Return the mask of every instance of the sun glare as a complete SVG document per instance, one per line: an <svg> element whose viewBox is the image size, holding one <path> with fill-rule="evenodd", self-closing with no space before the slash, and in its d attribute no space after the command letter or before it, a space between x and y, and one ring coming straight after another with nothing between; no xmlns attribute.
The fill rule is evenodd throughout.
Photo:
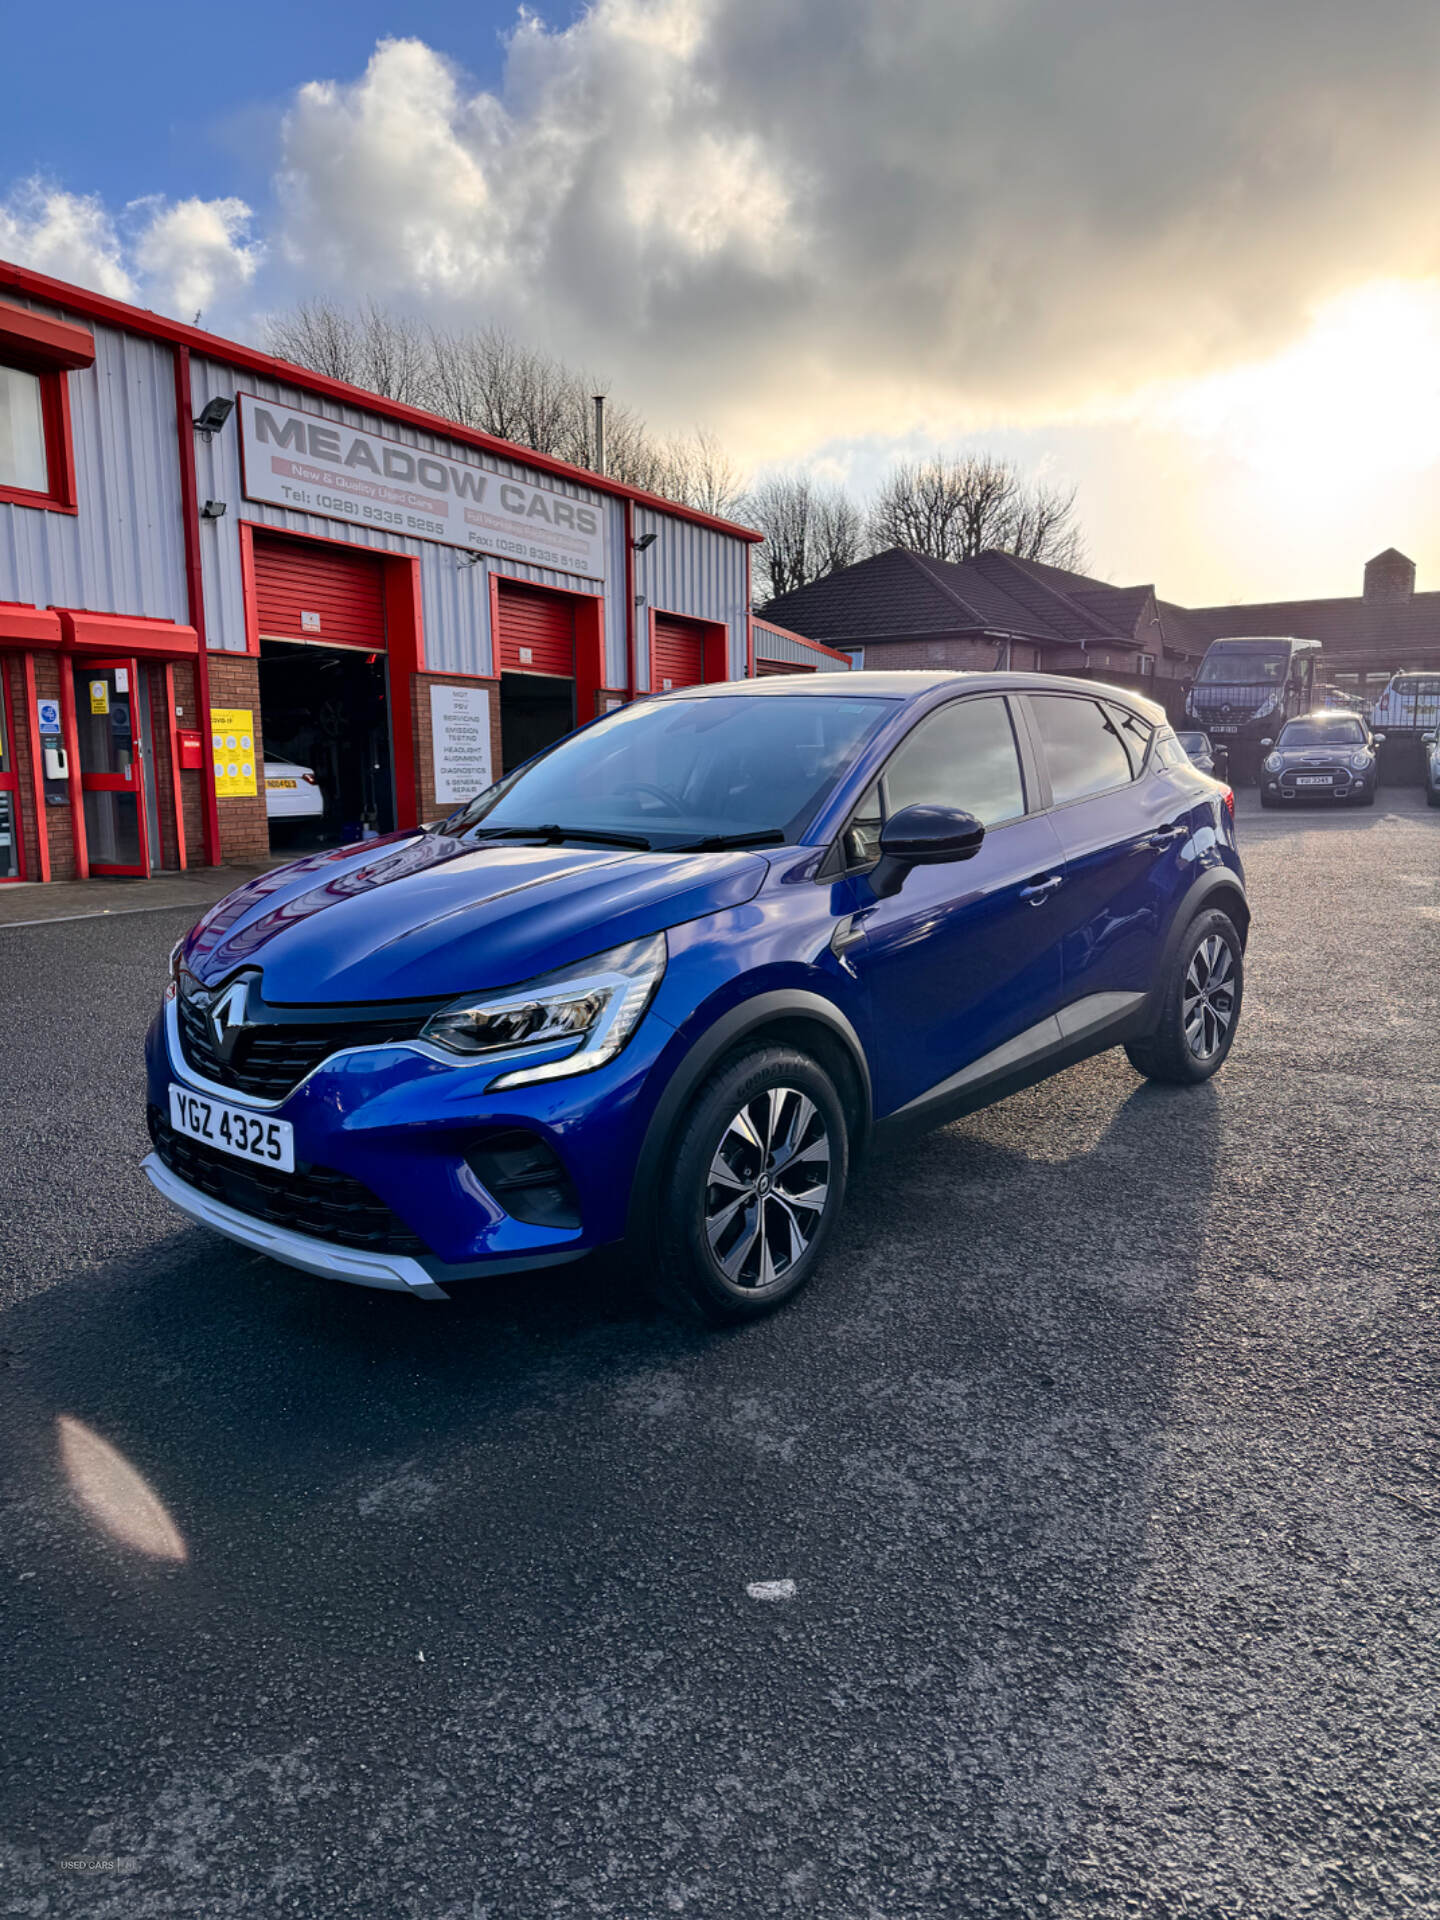
<svg viewBox="0 0 1440 1920"><path fill-rule="evenodd" d="M1264 479L1306 492L1385 480L1430 468L1440 462L1440 280L1375 282L1317 308L1308 333L1278 355L1191 383L1171 393L1166 410L1176 425L1240 459Z"/></svg>

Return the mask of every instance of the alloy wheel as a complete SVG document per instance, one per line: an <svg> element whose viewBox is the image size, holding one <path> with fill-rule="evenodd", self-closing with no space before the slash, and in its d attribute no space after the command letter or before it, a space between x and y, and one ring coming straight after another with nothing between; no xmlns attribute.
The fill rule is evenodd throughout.
<svg viewBox="0 0 1440 1920"><path fill-rule="evenodd" d="M733 1285L757 1290L781 1279L804 1255L820 1226L830 1189L831 1143L823 1115L813 1101L791 1086L766 1089L742 1105L723 1131L708 1172L705 1205L705 1231L709 1247L723 1275Z"/></svg>
<svg viewBox="0 0 1440 1920"><path fill-rule="evenodd" d="M1187 970L1182 999L1182 1020L1186 1042L1193 1056L1199 1061L1210 1061L1224 1044L1235 1015L1235 958L1227 941L1220 934L1211 934L1198 945Z"/></svg>

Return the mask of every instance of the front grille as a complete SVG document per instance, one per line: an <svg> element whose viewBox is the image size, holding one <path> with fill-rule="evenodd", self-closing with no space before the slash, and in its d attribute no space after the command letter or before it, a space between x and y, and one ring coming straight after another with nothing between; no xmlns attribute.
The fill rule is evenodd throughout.
<svg viewBox="0 0 1440 1920"><path fill-rule="evenodd" d="M240 1034L227 1062L216 1050L206 1003L182 992L178 1001L179 1033L183 1055L196 1071L215 1083L256 1097L280 1099L332 1054L346 1048L417 1037L429 1011L400 1013L369 1020L337 1020L321 1024L287 1019L256 1021Z"/></svg>
<svg viewBox="0 0 1440 1920"><path fill-rule="evenodd" d="M175 1131L161 1111L151 1105L146 1112L150 1134L163 1165L188 1185L230 1207L271 1224L349 1247L396 1254L426 1254L432 1249L362 1182L323 1166L300 1163L294 1172L286 1173L240 1161Z"/></svg>

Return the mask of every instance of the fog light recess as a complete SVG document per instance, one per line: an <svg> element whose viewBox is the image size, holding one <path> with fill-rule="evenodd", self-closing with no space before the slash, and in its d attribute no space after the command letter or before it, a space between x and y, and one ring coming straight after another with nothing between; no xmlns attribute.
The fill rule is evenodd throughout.
<svg viewBox="0 0 1440 1920"><path fill-rule="evenodd" d="M509 1129L484 1136L466 1152L465 1161L485 1188L510 1217L527 1224L572 1231L582 1225L575 1188L557 1155L541 1137L523 1129Z"/></svg>

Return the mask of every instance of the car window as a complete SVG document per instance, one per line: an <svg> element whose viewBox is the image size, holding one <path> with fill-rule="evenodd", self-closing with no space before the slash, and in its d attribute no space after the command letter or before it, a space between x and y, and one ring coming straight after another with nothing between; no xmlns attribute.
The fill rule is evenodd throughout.
<svg viewBox="0 0 1440 1920"><path fill-rule="evenodd" d="M1105 702L1105 709L1118 728L1122 742L1126 747L1132 763L1132 773L1137 777L1143 766L1154 732L1153 726L1140 715L1115 703Z"/></svg>
<svg viewBox="0 0 1440 1920"><path fill-rule="evenodd" d="M988 828L1022 816L1026 807L1018 750L1007 706L1001 698L974 698L953 702L926 717L899 746L882 775L884 810L886 818L910 805L923 804L958 808L972 813Z"/></svg>
<svg viewBox="0 0 1440 1920"><path fill-rule="evenodd" d="M1055 806L1129 784L1134 775L1130 752L1122 741L1119 729L1100 703L1088 699L1046 695L1030 695L1031 706L1044 747Z"/></svg>

